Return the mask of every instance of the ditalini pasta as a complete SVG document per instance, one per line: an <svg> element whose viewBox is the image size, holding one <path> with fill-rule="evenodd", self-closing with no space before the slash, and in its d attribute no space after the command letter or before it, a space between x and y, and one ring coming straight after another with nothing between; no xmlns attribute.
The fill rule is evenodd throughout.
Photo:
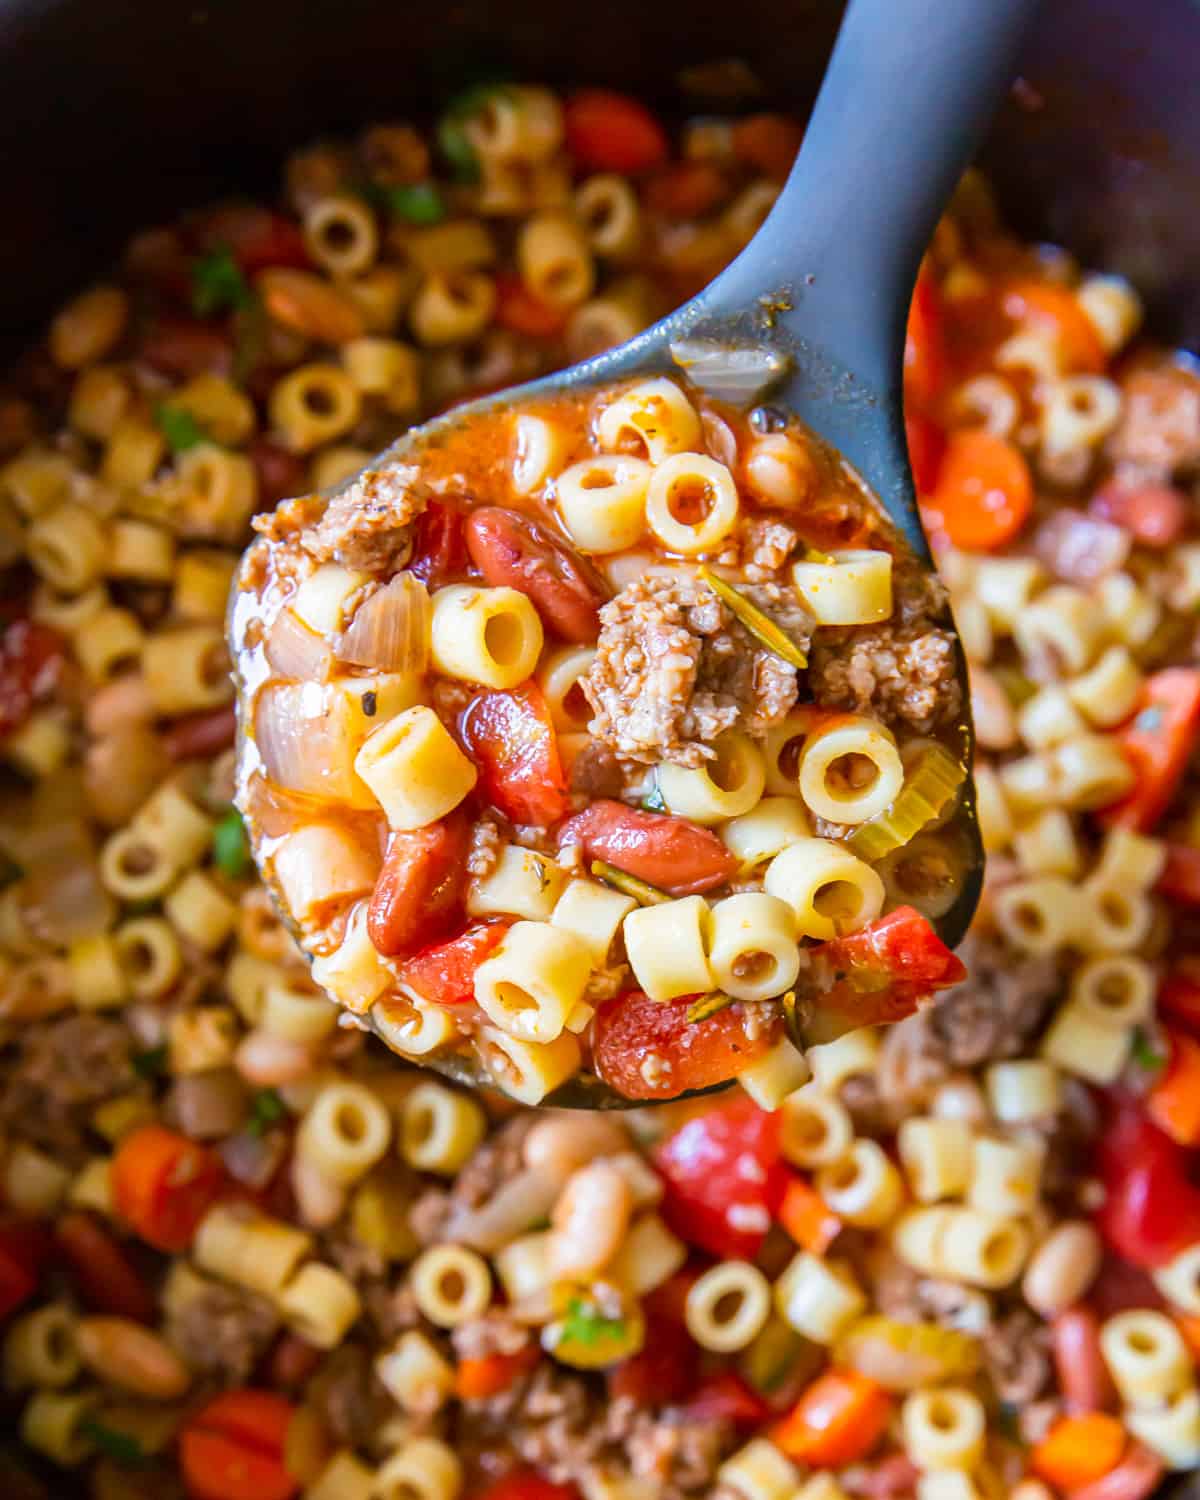
<svg viewBox="0 0 1200 1500"><path fill-rule="evenodd" d="M1200 1289L1197 792L1200 386L1193 364L1134 339L1142 308L1131 284L1007 237L980 178L968 174L926 253L909 328L905 407L915 482L941 581L914 564L840 460L769 403L734 409L679 377L710 358L561 400L498 405L382 466L370 456L423 418L631 335L736 251L774 199L800 130L775 114L704 115L675 138L624 95L508 82L469 89L428 134L398 119L294 155L277 199L206 207L151 231L55 317L42 343L0 382L0 788L0 1374L12 1433L74 1493L328 1500L649 1500L1049 1499L1100 1494L1142 1500L1200 1464ZM972 677L975 801L990 868L962 968L932 936L971 878L958 664L946 595ZM736 1089L631 1112L553 1107L662 1100L736 1079Z"/></svg>

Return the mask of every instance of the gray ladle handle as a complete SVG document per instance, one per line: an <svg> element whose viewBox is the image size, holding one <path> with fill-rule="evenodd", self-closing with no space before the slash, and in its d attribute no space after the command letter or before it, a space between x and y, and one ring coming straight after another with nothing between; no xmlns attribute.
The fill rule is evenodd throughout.
<svg viewBox="0 0 1200 1500"><path fill-rule="evenodd" d="M746 250L710 288L709 305L713 313L735 309L777 286L791 288L792 311L782 311L779 322L850 370L881 400L898 399L906 308L919 260L945 203L972 156L1012 70L1019 42L1038 0L851 0L796 164L766 224Z"/></svg>

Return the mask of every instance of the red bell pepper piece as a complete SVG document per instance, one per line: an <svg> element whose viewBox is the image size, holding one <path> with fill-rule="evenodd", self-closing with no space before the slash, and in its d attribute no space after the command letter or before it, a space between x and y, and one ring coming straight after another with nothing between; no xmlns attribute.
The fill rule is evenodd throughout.
<svg viewBox="0 0 1200 1500"><path fill-rule="evenodd" d="M480 771L479 790L484 798L515 823L548 827L562 819L568 810L564 776L553 724L541 690L531 680L509 691L486 692L472 701L464 712L461 725L464 740Z"/></svg>
<svg viewBox="0 0 1200 1500"><path fill-rule="evenodd" d="M815 994L818 1007L854 1019L858 1025L877 1024L899 1020L915 1011L920 1002L936 992L961 982L968 972L960 959L940 940L927 919L913 907L900 907L852 934L817 945L811 950L813 973L819 985L828 985Z"/></svg>
<svg viewBox="0 0 1200 1500"><path fill-rule="evenodd" d="M459 1004L474 1001L474 976L477 969L499 946L512 924L504 920L471 927L454 939L426 948L398 966L399 979L426 1000L440 1004Z"/></svg>
<svg viewBox="0 0 1200 1500"><path fill-rule="evenodd" d="M779 1151L779 1116L761 1111L749 1098L740 1096L686 1122L655 1149L654 1162L664 1181L663 1215L676 1233L688 1242L717 1256L754 1259L777 1213L788 1175Z"/></svg>
<svg viewBox="0 0 1200 1500"><path fill-rule="evenodd" d="M580 90L567 99L564 110L564 120L567 148L575 167L582 172L613 172L625 175L635 175L660 166L668 159L669 145L665 131L648 109L638 100L611 90L591 88Z"/></svg>
<svg viewBox="0 0 1200 1500"><path fill-rule="evenodd" d="M1200 1146L1200 1041L1177 1028L1167 1028L1170 1056L1166 1068L1156 1079L1144 1101L1146 1112L1150 1119L1178 1144L1190 1147Z"/></svg>
<svg viewBox="0 0 1200 1500"><path fill-rule="evenodd" d="M1157 824L1175 794L1200 735L1200 669L1178 667L1165 669L1146 678L1139 706L1125 726L1116 732L1122 752L1137 775L1131 790L1119 800L1098 813L1098 818L1108 826L1118 826L1148 832Z"/></svg>

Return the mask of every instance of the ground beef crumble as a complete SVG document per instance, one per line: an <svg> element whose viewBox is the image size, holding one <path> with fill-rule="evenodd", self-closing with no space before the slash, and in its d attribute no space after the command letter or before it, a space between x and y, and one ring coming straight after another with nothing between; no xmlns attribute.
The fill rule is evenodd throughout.
<svg viewBox="0 0 1200 1500"><path fill-rule="evenodd" d="M139 1081L131 1059L136 1046L132 1033L120 1019L88 1014L73 1014L22 1028L16 1042L16 1054L0 1093L0 1122L11 1134L73 1161L85 1147L91 1113L98 1103L132 1089Z"/></svg>
<svg viewBox="0 0 1200 1500"><path fill-rule="evenodd" d="M1021 1307L1005 1315L984 1335L983 1344L985 1367L998 1397L1003 1402L1023 1406L1038 1399L1048 1387L1051 1379L1050 1330L1031 1310Z"/></svg>
<svg viewBox="0 0 1200 1500"><path fill-rule="evenodd" d="M1163 479L1200 468L1200 376L1176 362L1165 360L1133 369L1122 383L1122 403L1120 419L1108 442L1109 455L1118 466L1135 471L1132 477L1153 477Z"/></svg>
<svg viewBox="0 0 1200 1500"><path fill-rule="evenodd" d="M955 641L950 631L921 620L907 623L819 630L814 642L808 682L814 697L821 706L863 712L871 710L889 724L900 720L923 734L958 717L962 706Z"/></svg>
<svg viewBox="0 0 1200 1500"><path fill-rule="evenodd" d="M697 766L712 755L711 744L720 733L736 726L758 735L780 721L796 701L798 686L795 671L778 657L759 647L706 585L690 575L649 575L630 584L601 610L601 629L595 661L581 685L595 713L589 727L592 734L626 759L649 763L664 759L685 766ZM768 583L745 588L746 595L773 617L803 651L811 636L811 618L800 602L777 585Z"/></svg>
<svg viewBox="0 0 1200 1500"><path fill-rule="evenodd" d="M245 1290L214 1281L176 1307L167 1306L166 1337L186 1364L197 1374L216 1378L223 1386L245 1385L279 1328L279 1317L269 1301Z"/></svg>
<svg viewBox="0 0 1200 1500"><path fill-rule="evenodd" d="M318 521L301 532L299 540L304 550L318 562L334 561L376 575L397 570L406 560L411 542L409 525L424 509L429 497L426 487L418 482L416 467L399 464L364 471L348 488L329 501Z"/></svg>

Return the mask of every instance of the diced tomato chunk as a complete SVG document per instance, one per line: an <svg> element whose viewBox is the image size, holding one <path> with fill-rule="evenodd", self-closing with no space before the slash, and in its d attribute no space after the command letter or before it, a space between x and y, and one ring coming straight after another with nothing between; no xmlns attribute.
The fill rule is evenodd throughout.
<svg viewBox="0 0 1200 1500"><path fill-rule="evenodd" d="M474 976L477 969L500 945L512 924L505 920L473 926L454 939L428 947L399 965L398 972L401 981L431 1003L452 1005L471 1002L474 998Z"/></svg>
<svg viewBox="0 0 1200 1500"><path fill-rule="evenodd" d="M1200 848L1189 845L1168 842L1166 862L1155 887L1157 892L1176 904L1186 906L1200 906Z"/></svg>
<svg viewBox="0 0 1200 1500"><path fill-rule="evenodd" d="M720 1104L686 1122L655 1149L653 1160L664 1181L663 1215L676 1233L692 1244L716 1256L754 1259L777 1213L788 1175L779 1150L780 1117L761 1110L745 1095Z"/></svg>
<svg viewBox="0 0 1200 1500"><path fill-rule="evenodd" d="M954 985L966 978L966 966L939 938L926 917L911 907L899 907L853 934L817 945L810 951L816 977L830 982L817 988L816 1000L820 1008L854 1019L858 1025L877 1024L899 1020L914 1012L920 1002L937 991Z"/></svg>
<svg viewBox="0 0 1200 1500"><path fill-rule="evenodd" d="M659 1003L635 989L606 1002L599 1008L592 1029L593 1059L597 1073L618 1092L631 1099L668 1099L690 1090L709 1088L737 1077L748 1065L766 1053L776 1038L782 1021L764 1025L752 1039L746 1035L744 1007L735 1004L692 1024L687 1019L687 1011L695 996Z"/></svg>
<svg viewBox="0 0 1200 1500"><path fill-rule="evenodd" d="M530 338L549 339L557 337L566 325L569 310L545 301L529 288L519 275L505 271L496 277L497 301L495 319L500 326Z"/></svg>
<svg viewBox="0 0 1200 1500"><path fill-rule="evenodd" d="M212 251L227 248L247 277L270 267L306 268L311 264L301 227L294 221L277 212L252 203L234 203L220 206L207 213L195 226L195 236L198 249Z"/></svg>
<svg viewBox="0 0 1200 1500"><path fill-rule="evenodd" d="M8 1219L0 1223L0 1322L8 1316L35 1294L49 1250L49 1236L41 1225L28 1221Z"/></svg>
<svg viewBox="0 0 1200 1500"><path fill-rule="evenodd" d="M1117 735L1121 750L1137 775L1131 790L1097 815L1104 824L1148 832L1156 826L1179 786L1200 735L1200 669L1178 667L1161 670L1144 679L1138 708Z"/></svg>
<svg viewBox="0 0 1200 1500"><path fill-rule="evenodd" d="M214 1152L183 1135L158 1124L146 1124L123 1136L111 1163L110 1173L114 1202L119 1215L148 1244L166 1253L180 1253L190 1246L199 1223L224 1187L226 1179L221 1160Z"/></svg>
<svg viewBox="0 0 1200 1500"><path fill-rule="evenodd" d="M510 691L487 692L474 699L463 713L461 725L464 740L480 771L479 790L483 797L513 822L547 828L562 819L568 810L564 777L554 728L543 694L531 680Z"/></svg>
<svg viewBox="0 0 1200 1500"><path fill-rule="evenodd" d="M569 1484L560 1484L549 1481L532 1469L518 1468L477 1492L472 1500L580 1500L578 1489Z"/></svg>
<svg viewBox="0 0 1200 1500"><path fill-rule="evenodd" d="M1193 1148L1200 1145L1200 1041L1179 1028L1167 1028L1166 1037L1169 1048L1169 1057L1166 1067L1155 1079L1144 1100L1147 1116L1179 1145Z"/></svg>
<svg viewBox="0 0 1200 1500"><path fill-rule="evenodd" d="M928 496L934 491L940 471L941 462L946 446L945 432L937 423L915 410L905 410L905 425L910 464L916 491L919 496Z"/></svg>
<svg viewBox="0 0 1200 1500"><path fill-rule="evenodd" d="M766 1401L733 1370L725 1370L703 1377L696 1389L682 1405L691 1420L703 1422L728 1422L737 1428L752 1429L761 1425L769 1414L770 1409Z"/></svg>
<svg viewBox="0 0 1200 1500"><path fill-rule="evenodd" d="M1158 1009L1162 1014L1196 1031L1200 1031L1200 967L1185 959L1167 974L1158 991ZM1200 869L1200 851L1196 851L1198 869Z"/></svg>
<svg viewBox="0 0 1200 1500"><path fill-rule="evenodd" d="M1112 1249L1135 1266L1152 1269L1162 1266L1190 1245L1200 1241L1200 1190L1191 1177L1196 1158L1152 1123L1139 1108L1125 1100L1112 1113L1100 1146L1100 1164L1106 1199L1094 1217L1098 1228Z"/></svg>
<svg viewBox="0 0 1200 1500"><path fill-rule="evenodd" d="M608 1389L611 1398L628 1397L640 1405L663 1404L680 1400L692 1386L698 1351L681 1320L648 1311L645 1341L640 1351L612 1368L608 1375Z"/></svg>
<svg viewBox="0 0 1200 1500"><path fill-rule="evenodd" d="M614 91L602 89L582 89L567 99L564 112L567 147L577 169L586 172L611 172L626 175L638 174L660 166L667 159L669 147L665 131L648 109L636 99Z"/></svg>
<svg viewBox="0 0 1200 1500"><path fill-rule="evenodd" d="M45 698L55 687L64 658L65 642L56 630L23 617L7 622L0 634L0 737L11 733L23 724L35 704Z"/></svg>

